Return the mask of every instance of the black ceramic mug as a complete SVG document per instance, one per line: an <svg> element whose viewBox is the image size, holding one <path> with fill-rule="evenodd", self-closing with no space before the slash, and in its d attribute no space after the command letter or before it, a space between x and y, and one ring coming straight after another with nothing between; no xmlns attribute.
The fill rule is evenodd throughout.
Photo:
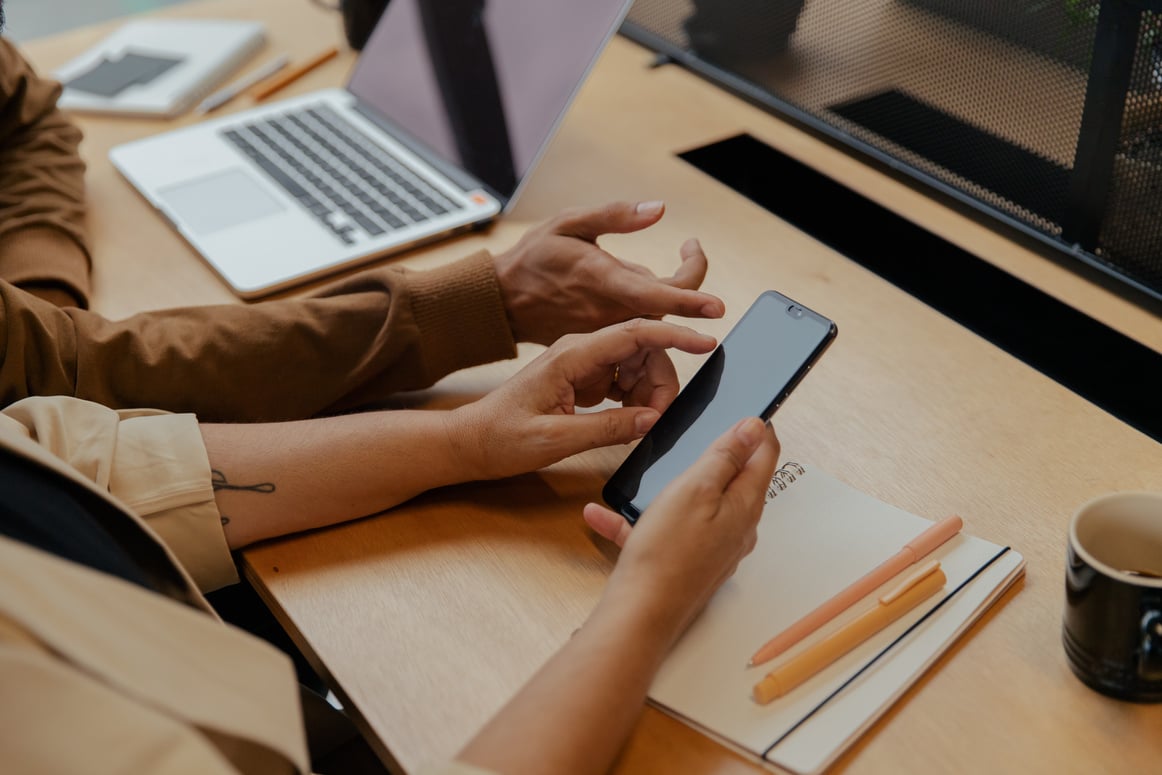
<svg viewBox="0 0 1162 775"><path fill-rule="evenodd" d="M1147 702L1162 702L1162 493L1115 493L1088 502L1075 513L1070 525L1063 638L1067 658L1074 673L1092 689L1120 699Z"/></svg>

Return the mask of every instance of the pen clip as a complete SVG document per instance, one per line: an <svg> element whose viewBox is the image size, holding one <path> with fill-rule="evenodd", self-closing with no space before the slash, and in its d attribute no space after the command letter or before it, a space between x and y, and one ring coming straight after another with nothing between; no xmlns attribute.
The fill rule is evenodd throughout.
<svg viewBox="0 0 1162 775"><path fill-rule="evenodd" d="M932 560L907 578L897 587L878 599L881 605L889 605L925 579L940 570L940 561Z"/></svg>

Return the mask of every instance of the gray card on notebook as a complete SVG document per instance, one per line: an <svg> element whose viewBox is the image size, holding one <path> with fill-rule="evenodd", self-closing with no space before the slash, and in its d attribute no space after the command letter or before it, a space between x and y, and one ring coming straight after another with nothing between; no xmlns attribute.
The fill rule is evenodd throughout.
<svg viewBox="0 0 1162 775"><path fill-rule="evenodd" d="M88 70L66 82L68 88L104 97L115 97L131 86L148 84L183 62L183 57L169 57L129 52L125 52L117 58L104 57Z"/></svg>

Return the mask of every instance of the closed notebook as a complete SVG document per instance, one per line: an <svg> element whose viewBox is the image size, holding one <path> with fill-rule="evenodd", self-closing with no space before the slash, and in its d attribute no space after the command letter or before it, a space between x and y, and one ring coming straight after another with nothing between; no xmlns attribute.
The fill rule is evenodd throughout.
<svg viewBox="0 0 1162 775"><path fill-rule="evenodd" d="M264 44L265 24L255 21L175 19L134 20L124 24L99 43L63 66L54 74L65 87L58 104L68 110L170 118L182 113L223 82Z"/></svg>
<svg viewBox="0 0 1162 775"><path fill-rule="evenodd" d="M730 746L771 766L799 773L815 773L827 767L911 685L1024 571L1024 560L1016 551L970 535L972 519L966 518L964 529L925 558L939 561L948 579L943 590L794 690L764 706L751 699L751 688L771 670L863 613L907 574L895 578L774 660L747 669L748 658L771 637L874 568L931 525L931 521L892 506L847 485L815 467L790 462L776 471L760 525L758 544L667 657L649 692L651 703Z"/></svg>

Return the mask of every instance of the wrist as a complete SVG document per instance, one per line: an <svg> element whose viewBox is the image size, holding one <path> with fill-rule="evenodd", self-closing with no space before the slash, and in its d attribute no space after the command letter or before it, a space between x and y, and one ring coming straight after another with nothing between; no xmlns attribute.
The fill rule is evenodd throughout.
<svg viewBox="0 0 1162 775"><path fill-rule="evenodd" d="M659 660L667 653L684 630L690 618L689 606L671 590L659 589L656 585L648 583L641 584L620 578L616 568L591 618L600 621L612 621L614 627L620 627L641 634L640 647L655 649Z"/></svg>
<svg viewBox="0 0 1162 775"><path fill-rule="evenodd" d="M520 293L514 288L516 284L512 279L509 267L513 265L511 261L506 261L505 253L495 257L494 268L496 275L500 299L503 307L507 324L514 342L528 341L521 327L519 310L520 304Z"/></svg>
<svg viewBox="0 0 1162 775"><path fill-rule="evenodd" d="M479 481L497 478L491 471L487 452L489 435L483 427L482 413L475 402L443 413L444 436L451 456L465 481Z"/></svg>

